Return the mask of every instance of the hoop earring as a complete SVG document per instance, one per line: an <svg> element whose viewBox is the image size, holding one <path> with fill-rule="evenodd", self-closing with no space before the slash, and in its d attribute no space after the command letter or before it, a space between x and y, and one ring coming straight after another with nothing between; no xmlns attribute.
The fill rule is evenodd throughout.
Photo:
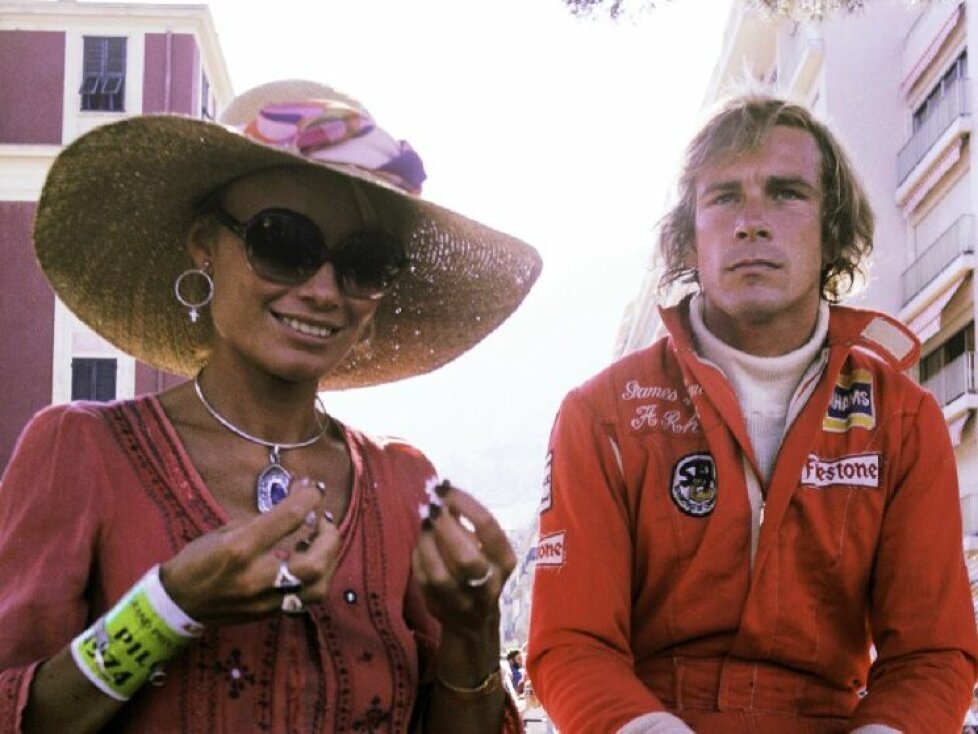
<svg viewBox="0 0 978 734"><path fill-rule="evenodd" d="M206 270L202 268L192 268L184 271L177 277L174 286L174 290L176 298L189 312L189 318L192 323L196 323L200 315L199 309L209 304L213 298L214 288L214 284L213 280ZM190 301L181 294L181 288L186 278L195 275L204 279L206 292L203 298L196 302ZM205 261L204 268L209 266L210 263Z"/></svg>

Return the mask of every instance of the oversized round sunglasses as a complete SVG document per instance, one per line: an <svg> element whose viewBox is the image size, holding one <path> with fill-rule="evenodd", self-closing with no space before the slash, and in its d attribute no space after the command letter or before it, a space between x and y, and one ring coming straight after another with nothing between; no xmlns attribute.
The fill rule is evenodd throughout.
<svg viewBox="0 0 978 734"><path fill-rule="evenodd" d="M286 285L298 285L308 280L326 263L332 264L338 286L344 295L355 298L375 300L382 298L407 262L403 246L399 239L385 232L373 231L356 231L331 247L319 227L306 215L284 208L271 208L260 211L245 222L241 222L220 207L213 207L212 212L216 219L244 242L247 260L253 271L267 280Z"/></svg>

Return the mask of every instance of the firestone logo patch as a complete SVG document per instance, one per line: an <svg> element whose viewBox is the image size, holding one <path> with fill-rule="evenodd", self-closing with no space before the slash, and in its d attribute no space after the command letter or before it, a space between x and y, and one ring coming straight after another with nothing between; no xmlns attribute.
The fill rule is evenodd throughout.
<svg viewBox="0 0 978 734"><path fill-rule="evenodd" d="M856 369L852 373L840 375L836 383L828 409L823 421L823 429L828 432L843 433L855 427L870 429L874 428L876 424L872 373L863 369Z"/></svg>
<svg viewBox="0 0 978 734"><path fill-rule="evenodd" d="M540 538L537 545L537 549L536 562L537 566L554 567L564 566L566 550L565 539L566 531L561 531Z"/></svg>
<svg viewBox="0 0 978 734"><path fill-rule="evenodd" d="M671 496L675 504L686 514L696 517L702 517L711 514L715 507L718 493L716 468L714 459L710 453L696 453L685 456L678 461L672 470Z"/></svg>
<svg viewBox="0 0 978 734"><path fill-rule="evenodd" d="M881 469L881 457L879 452L846 456L836 459L822 459L814 454L809 454L804 465L800 485L818 488L842 485L853 487L876 488L880 487Z"/></svg>

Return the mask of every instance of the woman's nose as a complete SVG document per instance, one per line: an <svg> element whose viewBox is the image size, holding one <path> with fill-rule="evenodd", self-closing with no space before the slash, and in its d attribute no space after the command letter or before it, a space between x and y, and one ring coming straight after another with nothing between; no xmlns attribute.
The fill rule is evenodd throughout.
<svg viewBox="0 0 978 734"><path fill-rule="evenodd" d="M300 286L301 293L305 296L324 303L337 303L343 296L339 281L339 274L332 263L328 262L320 267L311 277Z"/></svg>

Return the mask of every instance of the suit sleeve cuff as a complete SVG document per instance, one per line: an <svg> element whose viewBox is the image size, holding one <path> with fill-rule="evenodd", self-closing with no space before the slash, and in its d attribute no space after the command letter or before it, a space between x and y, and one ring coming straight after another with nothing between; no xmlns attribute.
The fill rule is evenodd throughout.
<svg viewBox="0 0 978 734"><path fill-rule="evenodd" d="M696 734L680 718L662 711L645 714L634 719L618 729L617 734ZM874 731L868 734L876 734Z"/></svg>

